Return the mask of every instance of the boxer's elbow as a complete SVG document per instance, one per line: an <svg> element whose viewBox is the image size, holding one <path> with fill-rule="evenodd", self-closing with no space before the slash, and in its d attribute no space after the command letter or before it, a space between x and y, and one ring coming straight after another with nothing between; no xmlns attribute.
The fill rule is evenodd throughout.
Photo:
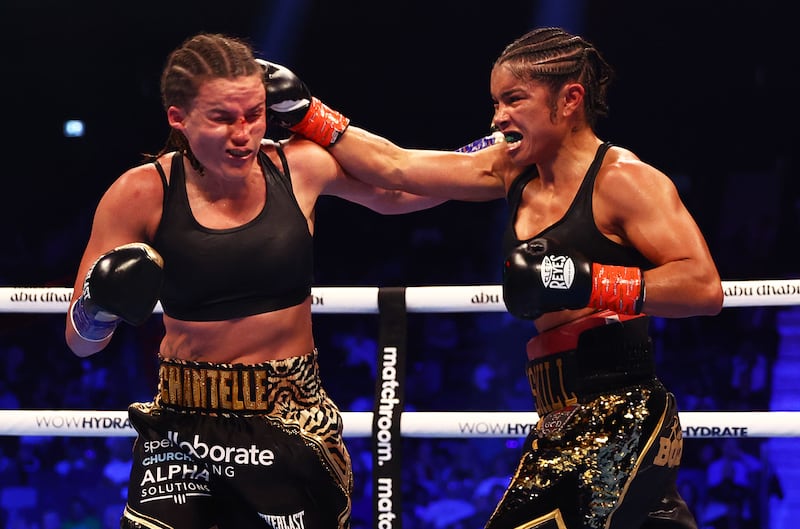
<svg viewBox="0 0 800 529"><path fill-rule="evenodd" d="M724 294L721 282L718 276L701 283L701 287L697 294L696 298L699 302L699 315L715 316L719 314L723 308L724 300Z"/></svg>

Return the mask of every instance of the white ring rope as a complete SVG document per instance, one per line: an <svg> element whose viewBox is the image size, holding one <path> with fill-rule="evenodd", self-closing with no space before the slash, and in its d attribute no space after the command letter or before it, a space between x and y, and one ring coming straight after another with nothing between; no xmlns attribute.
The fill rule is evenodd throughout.
<svg viewBox="0 0 800 529"><path fill-rule="evenodd" d="M132 436L136 433L129 424L126 411L36 410L0 410L0 435L103 436ZM401 433L404 437L524 437L537 419L536 412L402 412ZM800 411L756 412L687 412L681 413L684 436L689 438L702 437L800 437ZM405 287L407 312L429 313L442 312L505 312L501 285L477 285L473 286L443 286ZM785 306L800 305L800 279L776 280L723 281L724 300L723 307ZM73 288L55 287L0 287L0 313L66 313ZM313 313L343 314L378 313L378 287L313 287ZM342 412L346 437L370 437L372 433L372 412ZM159 303L155 312L163 312Z"/></svg>
<svg viewBox="0 0 800 529"><path fill-rule="evenodd" d="M39 410L0 410L0 435L79 437L114 437L135 436L135 431L129 424L127 411ZM538 418L535 412L465 412L403 412L401 420L401 433L403 437L430 438L524 438ZM719 411L711 412L688 411L680 413L684 438L756 437L800 437L800 411L756 412L741 412ZM345 438L372 437L372 412L342 412Z"/></svg>
<svg viewBox="0 0 800 529"><path fill-rule="evenodd" d="M473 286L438 286L406 287L406 307L408 312L423 313L460 312L505 312L501 285L477 285ZM722 281L724 296L723 307L787 306L800 304L800 279L777 280ZM0 287L0 313L66 313L73 288L57 287ZM378 313L378 287L313 287L312 292L313 312L335 314ZM159 303L155 312L163 311Z"/></svg>

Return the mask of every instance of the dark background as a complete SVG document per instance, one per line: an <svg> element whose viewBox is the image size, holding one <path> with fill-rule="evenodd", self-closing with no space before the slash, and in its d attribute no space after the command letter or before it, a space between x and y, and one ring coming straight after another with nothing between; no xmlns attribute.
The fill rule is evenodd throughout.
<svg viewBox="0 0 800 529"><path fill-rule="evenodd" d="M167 54L196 31L222 32L248 39L261 56L294 69L318 97L362 126L407 147L454 149L487 133L492 110L487 84L492 63L507 43L537 25L562 25L594 42L618 73L610 92L611 115L598 125L601 138L629 148L671 177L707 238L723 279L800 278L796 247L800 230L800 187L797 176L798 72L797 27L788 2L614 2L605 0L340 2L303 0L216 2L194 0L121 2L33 0L0 0L0 104L4 145L0 189L0 286L71 286L99 197L117 176L161 147L169 131L158 94L159 77ZM319 201L316 240L316 278L318 286L492 284L500 282L500 238L506 203L450 203L416 214L389 217L325 196ZM88 359L76 359L63 342L63 315L6 315L0 318L0 409L123 409L130 401L151 399L155 385L155 353L163 329L157 316L140 329L121 325L107 350ZM524 344L533 332L531 324L498 314L409 315L409 376L406 410L531 410L532 403L524 372ZM771 410L770 371L779 354L776 308L725 309L719 317L653 321L659 371L683 410ZM479 508L465 528L482 526L516 461L519 444L482 440L405 439L406 506L414 528L440 527L420 522L440 498L465 498ZM25 485L41 492L37 513L47 508L66 516L65 502L76 498L98 513L111 512L110 528L118 520L120 483L97 479L113 452L104 439L54 438L39 440L3 437L0 446L0 485ZM370 410L374 387L377 315L318 315L314 325L327 389L344 411ZM719 451L716 440L688 440L684 456L682 490L700 518L715 489L705 471ZM370 447L366 439L351 439L356 481L354 529L370 527ZM800 445L791 438L768 458L758 438L743 441L752 456L788 463L774 466L783 473L800 467ZM772 472L766 463L747 494L768 501L775 489L760 486ZM62 129L65 119L84 119L87 129L84 138L64 138ZM471 495L493 470L500 486L478 500ZM766 383L743 385L741 375L766 364ZM789 473L780 477L787 490L800 476Z"/></svg>
<svg viewBox="0 0 800 529"><path fill-rule="evenodd" d="M618 72L610 93L611 115L598 126L602 138L628 147L672 177L709 240L726 279L748 275L737 260L754 258L766 244L779 253L753 271L758 277L781 276L799 271L786 261L795 255L775 238L797 235L796 145L798 56L793 19L778 2L618 2L604 1L408 2L244 1L232 3L200 1L60 2L52 0L5 0L0 8L0 47L3 51L4 184L2 196L3 248L0 277L6 284L71 284L95 205L105 188L122 172L162 146L168 130L158 93L158 78L167 54L188 36L199 31L223 32L247 38L263 57L283 63L299 74L319 98L351 117L353 122L405 146L453 149L486 133L491 116L488 77L492 62L506 44L536 25L560 24L594 42ZM442 262L405 278L364 277L366 260L405 260L412 231L423 240L430 227L464 250L476 249L478 282L497 279L497 232L504 204L448 204L433 210L397 218L380 217L359 207L323 198L320 206L318 280L323 283L405 283L460 282L456 273L442 274ZM64 138L61 127L68 118L81 118L88 124L85 138Z"/></svg>

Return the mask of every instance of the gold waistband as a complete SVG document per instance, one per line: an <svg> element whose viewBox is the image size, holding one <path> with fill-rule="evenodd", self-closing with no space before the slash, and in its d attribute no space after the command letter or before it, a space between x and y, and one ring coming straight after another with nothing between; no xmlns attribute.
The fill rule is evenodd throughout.
<svg viewBox="0 0 800 529"><path fill-rule="evenodd" d="M539 343L558 346L540 350L548 354L535 355L528 363L527 372L539 416L584 401L604 392L616 390L654 379L655 372L652 342L649 335L647 317L636 317L616 322L583 322L581 332L577 334L550 332L547 339ZM574 343L567 343L574 338Z"/></svg>
<svg viewBox="0 0 800 529"><path fill-rule="evenodd" d="M161 404L170 407L212 411L255 412L270 412L274 407L279 394L283 400L305 399L309 389L318 387L316 352L308 355L258 364L216 364L162 359L159 368L159 399Z"/></svg>

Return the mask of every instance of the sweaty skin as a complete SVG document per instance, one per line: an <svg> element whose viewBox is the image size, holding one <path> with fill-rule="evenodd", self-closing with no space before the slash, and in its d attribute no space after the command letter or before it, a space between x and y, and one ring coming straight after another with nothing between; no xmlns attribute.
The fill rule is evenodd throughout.
<svg viewBox="0 0 800 529"><path fill-rule="evenodd" d="M491 91L495 104L494 124L511 142L505 142L474 153L452 153L401 148L386 139L351 125L330 150L349 174L375 185L454 200L481 201L504 198L514 178L527 166L536 165L540 176L526 186L515 228L519 239L531 238L563 217L572 201L601 141L585 121L583 107L584 87L577 83L568 83L553 96L545 84L520 79L506 66L500 65L491 72ZM656 267L644 273L647 295L641 312L659 317L684 317L716 314L721 310L723 297L719 275L701 231L681 200L674 184L665 174L641 160L629 150L614 145L606 155L597 177L593 198L595 222L602 233L616 243L635 247ZM585 309L547 313L534 321L538 330L543 331L584 316L595 309Z"/></svg>

